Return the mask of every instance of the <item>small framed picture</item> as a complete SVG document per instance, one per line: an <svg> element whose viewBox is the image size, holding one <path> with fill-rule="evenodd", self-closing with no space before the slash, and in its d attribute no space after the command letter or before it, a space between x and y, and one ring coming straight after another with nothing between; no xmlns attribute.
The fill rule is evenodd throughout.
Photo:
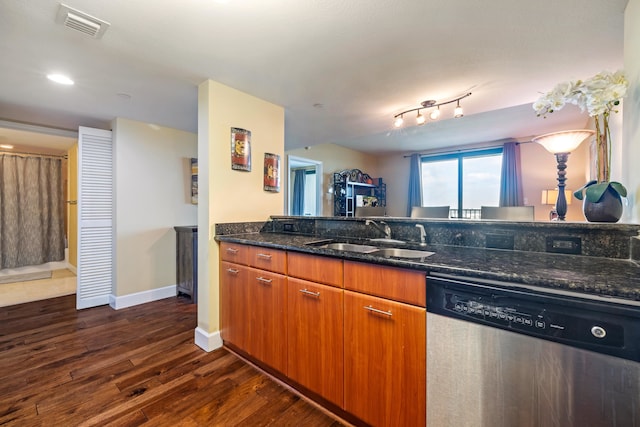
<svg viewBox="0 0 640 427"><path fill-rule="evenodd" d="M245 129L235 128L231 127L231 162L232 170L251 171L251 132Z"/></svg>
<svg viewBox="0 0 640 427"><path fill-rule="evenodd" d="M191 170L191 204L198 204L198 158L190 158Z"/></svg>
<svg viewBox="0 0 640 427"><path fill-rule="evenodd" d="M276 154L265 153L264 162L264 191L275 192L280 192L280 156Z"/></svg>

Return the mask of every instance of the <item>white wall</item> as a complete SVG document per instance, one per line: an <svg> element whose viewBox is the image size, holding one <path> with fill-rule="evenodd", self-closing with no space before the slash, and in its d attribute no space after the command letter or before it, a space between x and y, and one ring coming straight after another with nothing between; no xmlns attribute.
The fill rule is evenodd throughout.
<svg viewBox="0 0 640 427"><path fill-rule="evenodd" d="M622 221L640 223L640 169L638 165L640 158L640 25L640 0L629 0L625 12L624 35L624 69L630 84L628 95L624 100L623 123L623 129L621 141L617 141L622 148L621 160L623 172L619 174L623 184L628 188L628 204L625 208ZM612 178L617 178L615 170L612 170Z"/></svg>
<svg viewBox="0 0 640 427"><path fill-rule="evenodd" d="M553 206L542 205L541 200L542 190L557 188L557 162L555 156L539 144L535 143L525 143L520 145L521 149L521 161L523 181L523 195L526 205L534 206L535 221L549 221L549 213ZM566 172L566 189L575 191L588 181L588 166L589 144L585 141L569 155ZM581 202L572 196L570 200L571 204L567 206L566 221L585 221Z"/></svg>
<svg viewBox="0 0 640 427"><path fill-rule="evenodd" d="M117 297L176 284L176 254L174 225L193 225L197 223L197 206L190 204L189 191L190 170L187 159L197 156L197 136L192 133L130 120L119 118L114 121L113 132L115 157L116 249L116 278L114 293Z"/></svg>
<svg viewBox="0 0 640 427"><path fill-rule="evenodd" d="M198 132L199 188L198 223L199 229L198 278L199 282L198 327L196 331L196 343L207 350L212 350L209 344L220 345L219 334L219 248L215 239L215 223L265 221L272 215L283 214L284 192L267 192L263 190L264 153L280 154L281 160L280 180L286 179L284 164L284 112L283 108L216 82L209 80L199 85L198 92ZM252 170L248 172L232 170L230 154L232 126L252 131L251 142Z"/></svg>
<svg viewBox="0 0 640 427"><path fill-rule="evenodd" d="M407 216L408 190L410 163L410 158L406 157L402 154L392 154L378 157L378 161L380 173L387 185L387 207L386 211L388 216L403 217Z"/></svg>

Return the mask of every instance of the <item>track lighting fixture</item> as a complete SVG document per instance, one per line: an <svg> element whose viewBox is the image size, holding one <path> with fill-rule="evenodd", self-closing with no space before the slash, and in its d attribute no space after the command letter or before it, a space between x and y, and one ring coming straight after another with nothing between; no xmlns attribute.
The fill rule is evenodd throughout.
<svg viewBox="0 0 640 427"><path fill-rule="evenodd" d="M429 118L432 120L437 120L440 116L440 106L456 102L456 107L454 111L454 118L463 117L463 110L460 104L460 100L469 96L473 93L469 92L461 96L448 101L440 102L433 100L428 100L421 102L421 106L398 113L394 117L394 127L400 127L404 124L403 115L417 110L416 122L419 126L425 123L425 117L421 114L420 110L435 108L429 114Z"/></svg>

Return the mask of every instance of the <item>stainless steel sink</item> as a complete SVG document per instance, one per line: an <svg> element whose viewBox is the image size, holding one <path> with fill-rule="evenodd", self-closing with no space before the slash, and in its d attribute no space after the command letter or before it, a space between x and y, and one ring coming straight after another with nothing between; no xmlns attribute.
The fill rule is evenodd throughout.
<svg viewBox="0 0 640 427"><path fill-rule="evenodd" d="M407 243L404 241L395 239L387 238L371 238L373 239L369 239L369 241L378 243L389 244L402 244Z"/></svg>
<svg viewBox="0 0 640 427"><path fill-rule="evenodd" d="M374 255L386 257L406 258L415 259L421 258L425 258L434 254L434 252L416 250L397 248L383 248L373 252L369 252L370 255Z"/></svg>
<svg viewBox="0 0 640 427"><path fill-rule="evenodd" d="M375 246L364 245L345 243L330 243L319 247L324 248L345 251L357 252L362 253L370 253L379 250L379 248Z"/></svg>

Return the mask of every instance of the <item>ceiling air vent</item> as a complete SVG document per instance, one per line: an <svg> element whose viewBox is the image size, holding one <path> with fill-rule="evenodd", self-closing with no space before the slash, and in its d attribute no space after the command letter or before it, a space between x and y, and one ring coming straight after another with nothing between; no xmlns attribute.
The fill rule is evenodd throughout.
<svg viewBox="0 0 640 427"><path fill-rule="evenodd" d="M57 16L56 21L73 30L78 31L97 39L101 37L110 25L108 22L99 19L61 3Z"/></svg>

